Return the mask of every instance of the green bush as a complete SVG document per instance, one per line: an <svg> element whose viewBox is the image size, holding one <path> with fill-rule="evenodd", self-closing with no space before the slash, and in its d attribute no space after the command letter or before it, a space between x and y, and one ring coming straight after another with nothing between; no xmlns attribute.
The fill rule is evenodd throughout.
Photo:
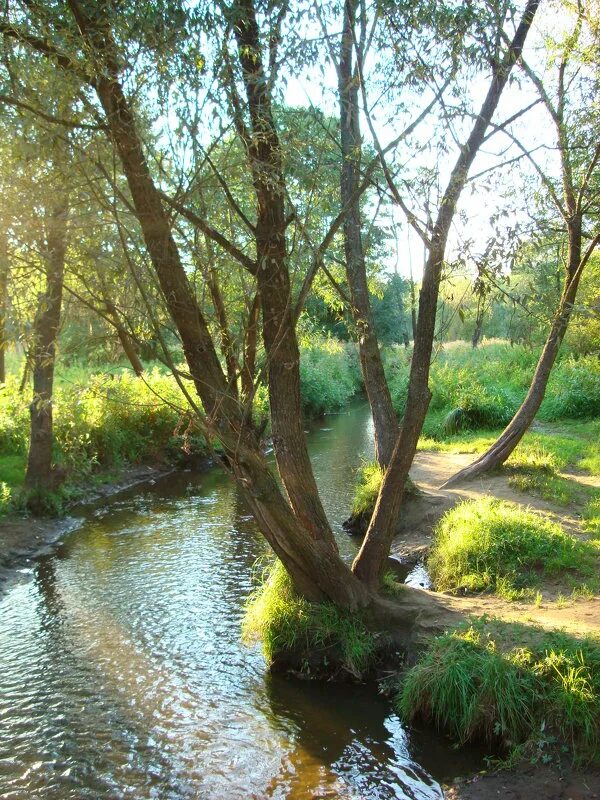
<svg viewBox="0 0 600 800"><path fill-rule="evenodd" d="M549 389L540 410L540 418L550 420L548 421L566 418L580 419L600 416L600 359L596 356L591 355L577 359L570 357L560 360L551 373Z"/></svg>
<svg viewBox="0 0 600 800"><path fill-rule="evenodd" d="M594 640L575 638L559 632L550 632L531 626L482 618L453 632L448 632L433 639L417 664L405 675L396 698L396 708L406 721L421 717L448 731L460 744L481 737L490 742L501 742L531 757L549 760L552 753L568 748L576 760L600 762L600 648Z"/></svg>
<svg viewBox="0 0 600 800"><path fill-rule="evenodd" d="M335 339L314 336L302 343L300 362L301 399L304 412L307 417L316 417L341 409L357 393L361 386L360 372L356 350L353 345L345 344Z"/></svg>
<svg viewBox="0 0 600 800"><path fill-rule="evenodd" d="M445 437L462 431L504 427L510 420L524 399L532 378L539 353L522 345L510 346L506 341L485 341L475 350L464 342L449 343L442 348L432 363L430 378L432 397L424 431L427 436ZM551 421L559 419L582 419L600 416L600 358L591 355L579 358L561 352L552 372L544 401L539 413L539 419ZM396 413L402 415L406 401L410 364L410 353L399 347L389 347L384 352L384 364Z"/></svg>
<svg viewBox="0 0 600 800"><path fill-rule="evenodd" d="M108 469L143 460L164 458L165 453L181 447L189 418L184 399L173 377L158 367L148 369L142 381L130 371L113 367L101 372L91 372L80 365L58 372L53 401L55 462L67 469L68 474L78 480L87 477L97 468ZM16 378L10 377L0 395L0 458L2 469L1 479L12 487L22 482L29 439L29 406L32 392L19 393Z"/></svg>
<svg viewBox="0 0 600 800"><path fill-rule="evenodd" d="M265 570L261 584L251 596L247 603L242 628L243 639L247 642L260 641L267 662L271 664L282 655L292 654L295 661L305 664L307 670L315 657L323 667L329 663L336 664L349 673L358 677L365 673L371 665L375 650L375 640L358 614L345 612L328 602L320 604L311 603L298 596L287 572L280 561L276 561Z"/></svg>
<svg viewBox="0 0 600 800"><path fill-rule="evenodd" d="M443 516L435 529L433 545L428 560L428 566L434 586L441 591L473 591L492 590L508 599L526 596L539 581L539 573L558 575L568 572L589 576L594 574L596 565L596 551L589 543L577 541L556 524L515 504L490 498L484 498L460 503Z"/></svg>

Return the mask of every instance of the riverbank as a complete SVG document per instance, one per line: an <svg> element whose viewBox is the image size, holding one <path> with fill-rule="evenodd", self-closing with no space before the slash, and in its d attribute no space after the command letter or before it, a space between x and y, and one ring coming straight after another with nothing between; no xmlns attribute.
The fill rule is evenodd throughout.
<svg viewBox="0 0 600 800"><path fill-rule="evenodd" d="M479 774L443 787L445 800L533 800L597 800L600 796L600 772L580 771L569 768L561 769L547 765L523 763L513 770Z"/></svg>
<svg viewBox="0 0 600 800"><path fill-rule="evenodd" d="M175 468L167 465L157 466L142 465L125 468L116 473L111 473L111 479L97 481L94 485L83 492L76 503L69 510L67 516L55 518L28 516L13 516L0 519L0 596L5 592L18 575L19 571L27 567L38 557L52 551L66 535L72 532L80 525L94 505L103 500L113 498L125 491L156 482L174 472Z"/></svg>

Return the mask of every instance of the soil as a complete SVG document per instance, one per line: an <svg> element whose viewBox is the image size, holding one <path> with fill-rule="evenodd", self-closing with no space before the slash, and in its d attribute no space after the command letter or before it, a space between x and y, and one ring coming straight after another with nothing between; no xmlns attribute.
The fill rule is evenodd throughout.
<svg viewBox="0 0 600 800"><path fill-rule="evenodd" d="M444 797L448 800L546 800L593 800L600 797L600 773L590 772L560 771L555 767L526 764L516 770L480 775L444 788Z"/></svg>

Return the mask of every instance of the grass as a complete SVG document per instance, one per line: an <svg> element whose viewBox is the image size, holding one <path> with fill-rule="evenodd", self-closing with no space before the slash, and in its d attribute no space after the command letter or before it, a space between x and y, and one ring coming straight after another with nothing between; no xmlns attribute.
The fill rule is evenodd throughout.
<svg viewBox="0 0 600 800"><path fill-rule="evenodd" d="M307 673L314 669L329 668L340 669L356 677L362 676L371 666L375 653L375 640L359 615L341 611L331 603L314 604L298 596L287 572L280 561L275 561L266 570L259 586L248 600L242 625L243 639L248 643L260 641L267 662L271 665L279 658L291 657L294 663L303 665L303 671Z"/></svg>
<svg viewBox="0 0 600 800"><path fill-rule="evenodd" d="M589 533L594 537L600 538L600 493L598 493L588 501L583 510L583 528L585 532Z"/></svg>
<svg viewBox="0 0 600 800"><path fill-rule="evenodd" d="M365 461L357 471L357 481L355 487L352 506L352 517L357 517L368 514L370 516L373 511L380 489L383 478L384 472L377 462L373 461ZM410 478L407 478L405 485L405 494L408 495L416 493L416 487Z"/></svg>
<svg viewBox="0 0 600 800"><path fill-rule="evenodd" d="M571 506L584 504L589 498L600 497L600 492L559 473L571 465L580 469L595 468L597 443L594 439L588 440L533 433L516 449L503 467L509 474L509 485L523 492L535 495L559 505Z"/></svg>
<svg viewBox="0 0 600 800"><path fill-rule="evenodd" d="M433 545L428 560L428 567L436 589L442 591L492 591L507 600L534 598L541 575L562 579L577 577L594 583L597 569L597 548L588 542L576 540L565 532L559 525L515 504L491 498L484 498L473 501L464 501L445 513L435 529Z"/></svg>
<svg viewBox="0 0 600 800"><path fill-rule="evenodd" d="M466 342L453 342L439 351L432 365L430 384L432 398L424 428L424 435L431 439L442 440L471 431L501 430L512 417L524 398L530 383L539 352L520 345L510 346L508 342L497 340L485 342L474 351ZM595 356L577 357L562 352L553 370L544 401L538 415L539 419L548 422L559 420L587 420L600 417L600 360ZM403 412L408 384L409 354L399 347L385 350L385 366L395 407L400 416Z"/></svg>
<svg viewBox="0 0 600 800"><path fill-rule="evenodd" d="M381 485L383 478L383 470L378 463L374 462L366 462L359 468L357 476L357 481L353 498L352 511L352 516L358 516L365 513L371 512L374 507Z"/></svg>
<svg viewBox="0 0 600 800"><path fill-rule="evenodd" d="M454 631L448 632L432 640L416 665L405 674L396 698L396 708L407 722L419 718L432 721L440 728L448 731L460 744L482 738L491 743L500 743L536 760L548 761L568 750L576 761L600 763L600 647L595 640L572 637L560 632L548 632L534 626L481 618Z"/></svg>
<svg viewBox="0 0 600 800"><path fill-rule="evenodd" d="M170 372L160 364L147 364L143 380L135 376L129 368L120 364L88 365L76 363L67 366L58 362L54 398L54 462L66 470L67 480L58 493L48 494L48 501L56 513L60 513L59 506L77 494L77 487L92 482L97 473L109 473L131 464L162 461L178 462L187 450L202 453L207 451L206 442L194 428L187 402ZM300 370L303 408L307 417L334 411L346 404L360 387L360 372L355 347L314 334L302 345ZM0 388L0 514L21 509L20 495L29 440L29 405L31 401L31 388L19 393L19 376L23 366L13 357L9 360L10 372L6 385ZM255 400L255 414L258 420L268 416L267 387L259 386Z"/></svg>

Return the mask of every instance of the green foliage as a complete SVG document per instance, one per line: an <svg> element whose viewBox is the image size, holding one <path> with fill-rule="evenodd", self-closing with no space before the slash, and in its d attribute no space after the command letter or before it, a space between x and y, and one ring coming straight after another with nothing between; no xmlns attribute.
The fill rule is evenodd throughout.
<svg viewBox="0 0 600 800"><path fill-rule="evenodd" d="M568 573L593 577L597 565L595 549L586 542L577 541L562 530L559 525L515 504L491 498L462 502L444 515L435 529L433 546L428 561L428 567L435 586L439 591L474 591L491 590L508 599L532 597L534 586L539 583L539 573L558 576Z"/></svg>
<svg viewBox="0 0 600 800"><path fill-rule="evenodd" d="M472 431L503 427L508 423L522 402L529 387L537 359L537 352L522 345L511 346L500 339L485 342L475 350L464 342L454 342L446 345L438 354L432 365L430 383L432 398L423 434L437 439ZM577 358L563 354L559 359L552 373L544 401L538 415L540 419L550 421L561 419L584 419L600 416L600 360L594 356ZM385 367L395 408L399 416L403 413L406 397L410 360L403 348L396 347L385 350Z"/></svg>
<svg viewBox="0 0 600 800"><path fill-rule="evenodd" d="M79 365L59 372L54 394L54 413L55 461L66 468L69 478L79 480L89 477L94 470L107 469L145 460L164 459L166 453L174 454L181 450L189 417L176 409L185 407L185 401L173 377L157 367L148 370L143 381L128 370L105 367L102 372L92 372ZM10 376L0 396L0 479L12 487L22 484L29 437L29 409L30 395L19 393L16 377ZM50 498L50 505L57 511L56 503Z"/></svg>
<svg viewBox="0 0 600 800"><path fill-rule="evenodd" d="M374 507L380 488L384 472L377 462L365 462L358 471L358 478L353 499L352 511L352 515L355 516L371 511Z"/></svg>
<svg viewBox="0 0 600 800"><path fill-rule="evenodd" d="M361 390L362 382L356 346L312 331L304 331L300 337L300 367L301 399L304 416L309 419L337 411L349 402ZM253 404L253 414L257 423L268 420L269 410L268 390L265 384L260 384L255 393Z"/></svg>
<svg viewBox="0 0 600 800"><path fill-rule="evenodd" d="M600 648L594 640L575 638L559 632L549 632L530 626L480 618L471 624L435 638L415 666L405 675L396 699L396 706L405 720L424 718L447 730L461 744L476 738L502 742L510 747L520 746L521 752L545 761L551 758L549 750L569 749L577 761L599 761L600 717Z"/></svg>
<svg viewBox="0 0 600 800"><path fill-rule="evenodd" d="M591 355L576 359L571 357L562 359L552 371L549 388L540 411L541 419L554 420L565 418L582 419L600 416L600 360L597 356Z"/></svg>
<svg viewBox="0 0 600 800"><path fill-rule="evenodd" d="M595 537L600 538L600 494L597 494L589 500L583 511L583 527L585 531L590 533Z"/></svg>
<svg viewBox="0 0 600 800"><path fill-rule="evenodd" d="M355 346L341 342L335 339L311 336L305 339L301 345L300 372L302 406L307 417L316 417L342 408L357 392L361 385L360 370Z"/></svg>
<svg viewBox="0 0 600 800"><path fill-rule="evenodd" d="M267 661L271 664L281 654L292 654L299 663L304 663L306 668L317 656L323 667L329 662L338 663L342 669L356 676L364 674L372 663L375 652L375 641L360 616L339 609L331 603L313 604L298 596L294 589L291 579L280 561L275 561L265 571L261 584L248 600L242 627L242 634L246 642L260 641Z"/></svg>

